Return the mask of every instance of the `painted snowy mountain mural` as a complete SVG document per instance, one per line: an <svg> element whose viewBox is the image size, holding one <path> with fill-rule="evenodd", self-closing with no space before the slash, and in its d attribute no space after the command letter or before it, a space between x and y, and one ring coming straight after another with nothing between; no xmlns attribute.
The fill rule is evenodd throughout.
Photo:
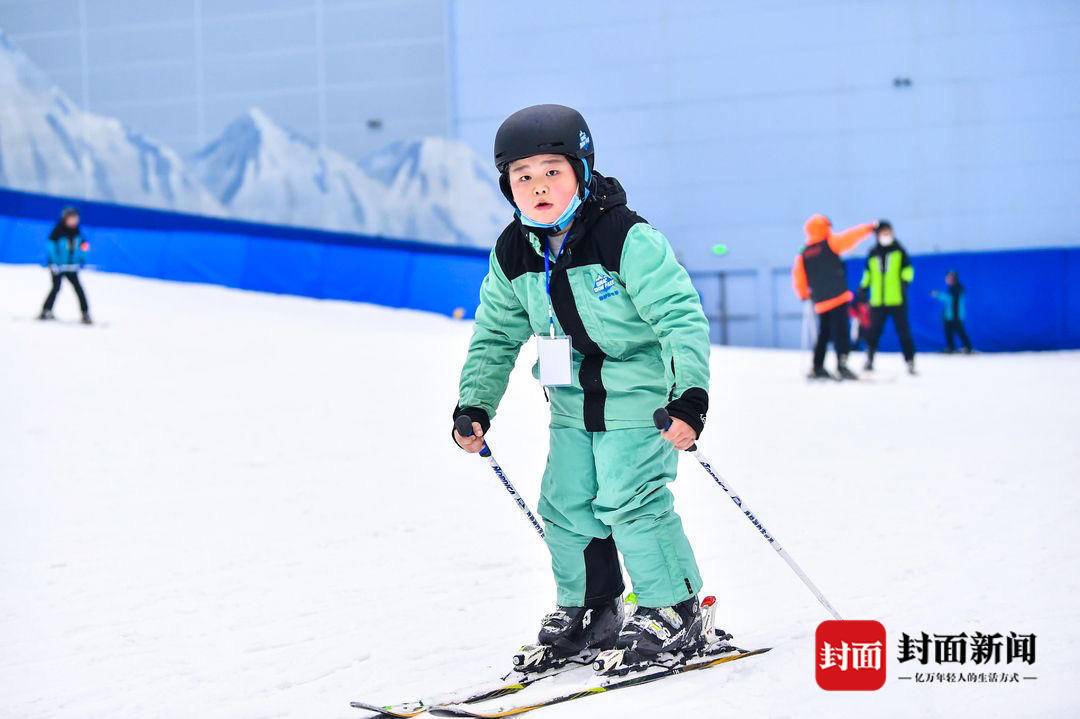
<svg viewBox="0 0 1080 719"><path fill-rule="evenodd" d="M393 143L358 163L330 149L322 148L295 132L277 124L261 110L254 107L230 124L221 136L188 160L201 181L235 217L284 224L310 226L451 244L490 246L506 223L510 212L491 171L465 143L439 138Z"/></svg>
<svg viewBox="0 0 1080 719"><path fill-rule="evenodd" d="M510 215L493 171L464 143L436 138L394 143L358 162L276 124L264 111L253 107L230 124L219 137L188 158L110 118L82 111L0 31L0 186L32 192L250 220L458 245L491 246Z"/></svg>
<svg viewBox="0 0 1080 719"><path fill-rule="evenodd" d="M309 140L276 124L261 110L253 108L230 124L220 137L188 160L202 182L235 217L279 224L298 225L402 237L400 230L402 209L384 186L371 178L354 162L331 150L318 148Z"/></svg>
<svg viewBox="0 0 1080 719"><path fill-rule="evenodd" d="M186 168L182 158L171 149L125 127L118 120L82 111L0 32L0 185L27 191L215 215L225 214L224 208Z"/></svg>
<svg viewBox="0 0 1080 719"><path fill-rule="evenodd" d="M387 187L393 196L409 207L403 232L406 236L427 237L444 237L458 244L478 244L471 238L480 238L479 244L491 245L510 219L511 209L498 187L491 165L482 161L472 149L464 143L440 138L427 138L418 141L393 143L362 160L361 164L368 173Z"/></svg>

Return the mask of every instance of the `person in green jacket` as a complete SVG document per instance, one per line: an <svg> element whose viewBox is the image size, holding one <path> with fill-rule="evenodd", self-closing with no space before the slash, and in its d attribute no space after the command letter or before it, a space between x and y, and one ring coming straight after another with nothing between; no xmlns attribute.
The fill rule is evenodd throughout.
<svg viewBox="0 0 1080 719"><path fill-rule="evenodd" d="M867 340L868 346L864 371L873 371L875 356L885 322L891 316L897 332L909 374L915 375L915 347L908 318L907 303L907 288L914 279L914 268L905 249L895 237L891 224L882 219L876 231L877 243L868 255L860 286L869 290L869 300L871 311L871 326Z"/></svg>
<svg viewBox="0 0 1080 719"><path fill-rule="evenodd" d="M689 448L702 433L709 404L709 326L696 291L665 236L628 207L625 191L617 180L595 172L592 134L579 112L561 105L538 105L513 113L499 128L495 141L495 162L504 194L514 207L514 218L497 239L481 289L473 335L461 376L455 417L464 413L473 420L474 437L453 436L461 448L478 452L503 395L520 347L535 335L539 359L532 372L542 383L550 403L549 452L539 503L557 591L556 609L544 618L537 641L553 657L617 647L645 657L694 648L704 640L697 595L703 582L668 486L676 477L677 450ZM623 556L639 605L624 627L620 598L624 589L618 554ZM657 432L651 416L665 406L673 420L667 432Z"/></svg>

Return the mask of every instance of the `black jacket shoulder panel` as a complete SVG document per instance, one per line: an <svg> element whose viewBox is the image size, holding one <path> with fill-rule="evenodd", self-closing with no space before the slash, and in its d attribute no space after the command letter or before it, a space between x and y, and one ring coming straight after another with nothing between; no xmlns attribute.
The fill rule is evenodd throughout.
<svg viewBox="0 0 1080 719"><path fill-rule="evenodd" d="M605 209L588 230L587 234L579 243L574 245L569 267L600 264L608 271L618 273L620 270L621 258L627 234L632 226L646 221L630 209L625 204Z"/></svg>
<svg viewBox="0 0 1080 719"><path fill-rule="evenodd" d="M529 272L543 271L543 259L536 252L530 244L519 221L515 218L503 231L496 242L495 249L496 258L503 272L507 278L511 282L518 277Z"/></svg>
<svg viewBox="0 0 1080 719"><path fill-rule="evenodd" d="M569 246L571 250L570 267L594 264L600 264L610 272L619 272L621 257L627 233L633 225L647 221L627 206L626 193L617 179L598 175L597 180L580 225L576 223L570 232L572 236L581 233Z"/></svg>

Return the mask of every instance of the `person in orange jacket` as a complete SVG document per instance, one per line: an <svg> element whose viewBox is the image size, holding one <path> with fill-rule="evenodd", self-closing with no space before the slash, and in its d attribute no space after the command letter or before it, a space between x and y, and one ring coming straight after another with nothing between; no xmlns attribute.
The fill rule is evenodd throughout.
<svg viewBox="0 0 1080 719"><path fill-rule="evenodd" d="M849 350L848 305L855 295L848 289L845 271L840 255L853 249L864 239L877 229L878 221L858 225L837 233L833 232L831 221L825 215L815 214L806 221L804 228L806 243L800 254L796 256L792 270L792 281L796 295L802 300L813 300L818 320L818 334L813 353L813 367L809 375L811 379L834 378L823 367L830 339L837 354L837 372L840 379L859 379L846 365Z"/></svg>

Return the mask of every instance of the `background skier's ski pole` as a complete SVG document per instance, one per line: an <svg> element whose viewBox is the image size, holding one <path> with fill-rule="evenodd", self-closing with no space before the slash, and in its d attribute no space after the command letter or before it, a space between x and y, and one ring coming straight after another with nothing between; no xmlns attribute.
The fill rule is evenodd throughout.
<svg viewBox="0 0 1080 719"><path fill-rule="evenodd" d="M840 615L775 538L768 532L758 517L754 514L730 485L715 472L711 465L698 449L697 444L692 444L689 450L705 470L747 518L778 553L835 619L841 619ZM666 431L671 425L671 417L665 408L655 410L653 417L656 427L662 431Z"/></svg>
<svg viewBox="0 0 1080 719"><path fill-rule="evenodd" d="M481 456L487 459L492 469L504 487L530 522L540 537L544 540L545 534L543 528L525 503L494 458L485 441L480 453ZM459 415L455 420L455 428L462 437L473 437L472 419L466 415Z"/></svg>

